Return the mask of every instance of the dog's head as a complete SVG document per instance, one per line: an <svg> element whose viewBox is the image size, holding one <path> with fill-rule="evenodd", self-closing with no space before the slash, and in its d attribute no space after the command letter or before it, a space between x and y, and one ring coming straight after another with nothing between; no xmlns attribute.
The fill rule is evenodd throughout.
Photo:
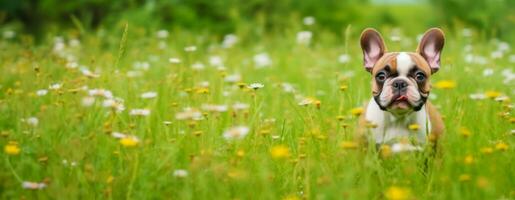
<svg viewBox="0 0 515 200"><path fill-rule="evenodd" d="M364 30L361 36L361 47L363 51L365 69L372 74L372 92L375 100L382 110L398 114L406 113L420 110L426 102L431 88L429 79L432 74L438 71L440 67L440 56L444 43L444 34L440 29L436 28L429 29L422 38L417 48L416 52L388 52L381 36L376 30L368 28Z"/></svg>

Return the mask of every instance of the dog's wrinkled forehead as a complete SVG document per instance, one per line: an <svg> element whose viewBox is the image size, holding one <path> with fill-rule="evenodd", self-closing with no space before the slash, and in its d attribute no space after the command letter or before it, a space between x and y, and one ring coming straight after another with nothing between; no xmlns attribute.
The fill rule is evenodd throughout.
<svg viewBox="0 0 515 200"><path fill-rule="evenodd" d="M372 74L374 75L386 68L389 68L389 71L397 73L400 75L407 75L411 69L415 68L419 69L429 76L431 73L431 69L427 62L425 61L423 57L416 53L408 52L389 52L391 53L386 53L377 61L372 69Z"/></svg>

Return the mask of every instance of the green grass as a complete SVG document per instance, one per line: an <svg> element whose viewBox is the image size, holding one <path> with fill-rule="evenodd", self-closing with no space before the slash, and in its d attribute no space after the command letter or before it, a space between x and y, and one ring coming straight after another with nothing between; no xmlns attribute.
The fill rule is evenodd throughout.
<svg viewBox="0 0 515 200"><path fill-rule="evenodd" d="M28 38L19 36L12 40L0 39L0 145L2 149L13 140L21 150L18 155L0 154L0 199L123 199L279 199L286 198L329 199L384 199L386 194L396 188L409 199L515 199L515 164L512 103L470 99L470 93L496 91L513 98L513 81L505 85L501 71L514 66L509 60L509 51L501 59L488 59L488 64L466 63L465 44L473 44L472 54L488 57L497 47L496 43L467 37L449 35L444 50L441 70L433 76L432 81L449 80L457 82L455 89L432 89L437 98L432 100L445 117L446 131L442 142L442 155L436 158L427 157L426 153L401 153L384 158L373 148L344 149L340 145L342 141L353 141L358 119L350 114L351 109L362 106L371 96L369 74L363 69L358 41L359 30L348 29L347 37L315 30L311 46L299 45L295 40L297 30L285 30L283 34L255 37L255 32L237 32L240 42L228 49L220 48L221 39L206 33L194 33L178 30L172 31L167 39L157 39L154 31L130 26L127 30L103 31L85 33L65 32L66 47L58 52L54 52L54 38L35 46ZM89 95L84 88L105 88L124 101L125 111L118 113L102 106L103 97L98 97L91 107L82 107L82 99ZM204 120L176 120L175 115L186 107L201 108L203 104L227 104L230 110L220 113L203 111ZM250 133L242 140L228 141L222 135L225 130L238 125L250 127ZM258 90L242 89L235 83L224 82L224 76L241 73L241 83L263 83L264 87ZM135 147L126 147L109 134L114 131L137 136L141 142ZM416 46L415 36L411 36L408 43L387 41L390 51L414 50ZM253 56L266 51L273 63L269 68L255 69ZM150 67L138 77L127 77L135 62L148 62ZM276 146L285 146L290 151L287 157L274 159L270 151ZM27 190L22 187L22 181L45 182L47 187L40 190ZM218 55L224 60L225 71L209 65L209 56ZM297 96L310 97L320 100L320 105L300 106ZM42 96L35 95L37 90L46 89L53 83L61 83L62 87ZM149 116L129 116L130 109L147 108L152 112ZM88 78L78 70L82 65L99 74L99 78ZM80 66L74 69L66 68L66 55L73 55ZM249 109L235 112L229 107L237 102L248 104ZM155 99L141 99L140 94L153 90L159 94ZM287 93L281 88L284 81L295 86L295 93ZM350 54L350 63L338 63L338 56L344 53ZM189 174L183 178L173 176L176 169L185 169ZM32 126L21 119L38 117L38 126ZM184 46L197 45L197 52L184 52ZM204 70L192 70L194 62L203 62ZM73 47L67 44L74 38L80 39L80 46ZM487 66L495 71L490 77L482 75ZM167 60L171 57L179 58L182 62L174 65ZM503 151L495 147L500 143L508 145L508 149ZM204 81L210 82L205 91L198 84ZM462 128L470 130L470 136L463 137ZM472 163L465 163L466 156L472 156ZM424 162L427 158L431 162L425 171ZM492 148L492 153L484 153L486 147ZM383 29L383 35L388 37L390 32ZM347 90L341 91L340 86L348 86ZM171 125L164 125L163 121L171 121ZM160 42L167 45L160 50Z"/></svg>

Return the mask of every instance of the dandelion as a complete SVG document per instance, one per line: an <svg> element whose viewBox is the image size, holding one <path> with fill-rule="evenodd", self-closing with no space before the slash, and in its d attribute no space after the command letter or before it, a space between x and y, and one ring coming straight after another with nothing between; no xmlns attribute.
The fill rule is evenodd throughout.
<svg viewBox="0 0 515 200"><path fill-rule="evenodd" d="M436 88L441 89L451 89L456 87L456 82L451 80L440 80L442 81L438 81L435 85Z"/></svg>
<svg viewBox="0 0 515 200"><path fill-rule="evenodd" d="M502 95L500 92L496 91L487 91L486 93L485 91L485 96L491 99L494 99Z"/></svg>
<svg viewBox="0 0 515 200"><path fill-rule="evenodd" d="M188 176L188 171L184 169L178 169L173 172L173 176L179 178L184 178Z"/></svg>
<svg viewBox="0 0 515 200"><path fill-rule="evenodd" d="M34 190L40 190L46 188L47 186L46 184L42 182L40 183L35 182L23 181L22 183L22 187L23 189Z"/></svg>
<svg viewBox="0 0 515 200"><path fill-rule="evenodd" d="M290 156L290 152L288 147L284 145L279 145L272 147L270 152L272 157L272 158L277 159L281 159L288 158Z"/></svg>
<svg viewBox="0 0 515 200"><path fill-rule="evenodd" d="M182 112L176 113L175 117L179 120L202 120L202 113L196 109L188 107L186 108L184 108Z"/></svg>
<svg viewBox="0 0 515 200"><path fill-rule="evenodd" d="M384 159L385 158L389 157L392 153L391 147L388 145L381 145L380 150L381 155Z"/></svg>
<svg viewBox="0 0 515 200"><path fill-rule="evenodd" d="M502 142L498 142L495 146L495 149L501 151L507 151L508 149L508 145L505 143L501 141Z"/></svg>
<svg viewBox="0 0 515 200"><path fill-rule="evenodd" d="M17 155L19 154L21 150L17 143L12 141L11 141L6 145L4 147L4 152L9 155Z"/></svg>
<svg viewBox="0 0 515 200"><path fill-rule="evenodd" d="M146 116L150 115L151 111L148 109L132 109L129 114L129 115L136 116Z"/></svg>
<svg viewBox="0 0 515 200"><path fill-rule="evenodd" d="M474 157L471 155L467 155L464 159L464 163L467 165L473 164L474 162Z"/></svg>
<svg viewBox="0 0 515 200"><path fill-rule="evenodd" d="M359 115L363 114L364 110L362 107L359 107L351 109L351 111L350 111L352 115L357 116L361 116Z"/></svg>
<svg viewBox="0 0 515 200"><path fill-rule="evenodd" d="M141 98L146 99L151 99L156 97L157 96L157 92L151 91L147 92L146 92L142 94L141 93Z"/></svg>
<svg viewBox="0 0 515 200"><path fill-rule="evenodd" d="M255 55L253 58L255 65L256 68L262 68L270 66L272 64L272 60L270 58L267 53L262 53Z"/></svg>
<svg viewBox="0 0 515 200"><path fill-rule="evenodd" d="M311 31L300 31L302 32L298 32L297 35L296 39L298 44L305 45L309 45L311 41L312 35L313 35Z"/></svg>
<svg viewBox="0 0 515 200"><path fill-rule="evenodd" d="M350 55L346 54L341 54L338 58L338 62L344 64L348 63L350 60Z"/></svg>
<svg viewBox="0 0 515 200"><path fill-rule="evenodd" d="M472 134L470 130L464 127L461 127L459 130L460 135L462 135L464 137L468 137Z"/></svg>
<svg viewBox="0 0 515 200"><path fill-rule="evenodd" d="M170 57L168 61L173 64L177 64L181 63L181 60L178 58L172 57L171 59Z"/></svg>
<svg viewBox="0 0 515 200"><path fill-rule="evenodd" d="M37 90L36 93L37 96L45 96L48 92L48 90L44 89L40 89L42 90Z"/></svg>
<svg viewBox="0 0 515 200"><path fill-rule="evenodd" d="M340 147L342 147L344 149L354 149L358 148L358 144L356 142L352 141L343 141L340 143Z"/></svg>
<svg viewBox="0 0 515 200"><path fill-rule="evenodd" d="M410 189L402 187L394 186L390 186L385 192L385 197L390 200L401 200L410 199L411 195L411 193Z"/></svg>
<svg viewBox="0 0 515 200"><path fill-rule="evenodd" d="M253 83L249 85L248 88L251 89L257 90L264 87L264 84L260 83Z"/></svg>
<svg viewBox="0 0 515 200"><path fill-rule="evenodd" d="M408 127L409 130L416 131L420 129L420 125L418 124L410 124Z"/></svg>
<svg viewBox="0 0 515 200"><path fill-rule="evenodd" d="M140 142L140 141L137 137L133 136L129 136L131 137L125 137L120 139L120 144L125 147L133 147L137 146Z"/></svg>
<svg viewBox="0 0 515 200"><path fill-rule="evenodd" d="M493 153L493 148L489 147L484 147L480 149L480 152L484 154L489 154Z"/></svg>
<svg viewBox="0 0 515 200"><path fill-rule="evenodd" d="M245 126L237 126L228 129L224 131L223 136L226 140L231 140L240 139L240 140L244 138L248 133L249 132L249 128Z"/></svg>

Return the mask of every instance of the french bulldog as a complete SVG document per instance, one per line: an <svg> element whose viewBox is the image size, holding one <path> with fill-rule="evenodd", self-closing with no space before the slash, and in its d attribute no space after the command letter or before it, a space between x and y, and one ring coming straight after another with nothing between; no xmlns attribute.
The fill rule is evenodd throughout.
<svg viewBox="0 0 515 200"><path fill-rule="evenodd" d="M408 140L421 146L428 143L435 145L445 129L441 116L428 99L431 88L430 77L440 69L440 57L445 40L443 31L438 28L430 28L422 37L415 52L388 52L383 39L379 32L371 28L367 28L362 32L360 42L363 53L364 67L372 76L371 86L372 90L372 97L366 106L360 121L360 127L371 135L377 146Z"/></svg>

